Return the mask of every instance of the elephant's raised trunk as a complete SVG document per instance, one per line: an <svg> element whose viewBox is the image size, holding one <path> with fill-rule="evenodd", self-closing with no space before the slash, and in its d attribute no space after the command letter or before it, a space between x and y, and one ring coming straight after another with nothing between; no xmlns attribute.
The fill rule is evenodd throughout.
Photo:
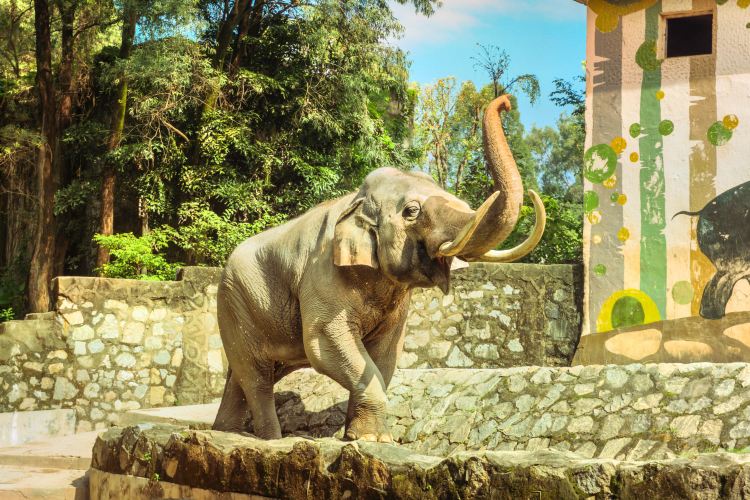
<svg viewBox="0 0 750 500"><path fill-rule="evenodd" d="M509 96L505 95L492 100L485 111L483 125L483 138L485 155L496 192L485 201L472 218L459 232L453 241L443 243L437 253L441 256L457 256L470 261L479 261L508 262L519 259L529 253L541 239L544 230L546 215L542 201L535 192L529 191L535 207L536 221L532 234L520 245L513 249L502 251L492 251L495 247L504 241L515 227L523 200L523 188L521 178L516 164L502 128L501 111L509 111L511 107Z"/></svg>

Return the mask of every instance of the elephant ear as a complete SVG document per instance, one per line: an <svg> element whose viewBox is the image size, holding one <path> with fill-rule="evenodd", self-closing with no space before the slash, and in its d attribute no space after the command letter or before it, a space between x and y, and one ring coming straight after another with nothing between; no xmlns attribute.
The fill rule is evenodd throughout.
<svg viewBox="0 0 750 500"><path fill-rule="evenodd" d="M373 231L376 223L364 213L364 198L357 198L339 217L335 227L333 253L334 264L338 266L367 266L378 269L377 252L377 244L376 237Z"/></svg>

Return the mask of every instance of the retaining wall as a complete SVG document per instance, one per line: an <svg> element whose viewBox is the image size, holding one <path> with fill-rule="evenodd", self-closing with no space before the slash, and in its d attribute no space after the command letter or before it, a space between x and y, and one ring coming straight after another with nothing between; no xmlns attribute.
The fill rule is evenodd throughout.
<svg viewBox="0 0 750 500"><path fill-rule="evenodd" d="M719 364L697 363L611 366L541 367L522 367L503 369L462 369L398 370L388 391L388 425L395 439L405 446L420 453L442 455L458 450L532 451L550 448L563 451L573 451L585 457L611 458L632 460L670 458L676 455L723 450L744 450L750 447L750 363ZM301 370L290 375L276 385L277 408L283 432L317 436L341 436L346 413L347 393L335 383L311 370Z"/></svg>
<svg viewBox="0 0 750 500"><path fill-rule="evenodd" d="M78 431L104 427L119 420L119 412L142 408L211 402L221 398L227 366L216 321L216 297L220 268L183 268L178 281L162 282L62 276L54 281L55 311L39 315L30 315L28 320L0 323L0 412L72 408L76 410ZM580 329L578 269L572 266L502 265L474 264L454 274L452 291L445 296L437 289L415 290L409 318L407 336L400 366L425 368L456 367L488 368L521 365L570 365Z"/></svg>

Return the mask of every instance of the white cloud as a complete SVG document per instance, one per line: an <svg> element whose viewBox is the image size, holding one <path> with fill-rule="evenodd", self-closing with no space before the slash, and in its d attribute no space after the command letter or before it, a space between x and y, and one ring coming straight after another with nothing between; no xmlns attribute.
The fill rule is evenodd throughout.
<svg viewBox="0 0 750 500"><path fill-rule="evenodd" d="M539 16L547 20L567 20L579 17L582 7L571 0L443 0L443 5L429 18L414 12L414 8L409 4L404 5L392 4L394 13L404 27L404 36L396 42L400 46L407 49L423 44L437 43L455 40L468 35L470 31L484 24L483 18L488 15L503 14L514 17Z"/></svg>

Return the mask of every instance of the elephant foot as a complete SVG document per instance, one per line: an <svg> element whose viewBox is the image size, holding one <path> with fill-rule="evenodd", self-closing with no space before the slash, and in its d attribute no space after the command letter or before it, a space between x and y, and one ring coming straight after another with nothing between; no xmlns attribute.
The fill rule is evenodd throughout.
<svg viewBox="0 0 750 500"><path fill-rule="evenodd" d="M348 425L344 435L344 440L358 440L374 442L382 442L393 443L393 438L383 422L372 418L354 418Z"/></svg>
<svg viewBox="0 0 750 500"><path fill-rule="evenodd" d="M345 434L344 439L349 441L358 440L372 442L377 442L390 443L394 442L393 438L389 432L381 433L369 433L357 434L350 429Z"/></svg>

